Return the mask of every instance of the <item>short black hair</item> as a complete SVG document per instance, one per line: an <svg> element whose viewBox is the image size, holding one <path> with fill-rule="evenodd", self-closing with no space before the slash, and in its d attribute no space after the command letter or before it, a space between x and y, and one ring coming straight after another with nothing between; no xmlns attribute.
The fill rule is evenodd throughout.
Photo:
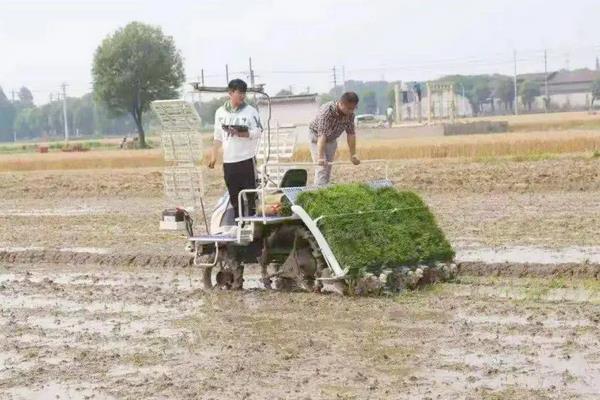
<svg viewBox="0 0 600 400"><path fill-rule="evenodd" d="M228 87L229 91L236 91L236 90L241 92L244 93L247 91L247 86L246 82L240 79L233 79L228 83Z"/></svg>
<svg viewBox="0 0 600 400"><path fill-rule="evenodd" d="M359 103L359 99L358 95L354 92L344 92L340 98L340 101L347 104L357 105Z"/></svg>

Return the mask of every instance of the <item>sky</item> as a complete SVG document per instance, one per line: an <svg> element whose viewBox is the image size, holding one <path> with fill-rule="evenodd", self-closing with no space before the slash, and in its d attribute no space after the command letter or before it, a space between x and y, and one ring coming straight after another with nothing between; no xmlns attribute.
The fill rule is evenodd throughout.
<svg viewBox="0 0 600 400"><path fill-rule="evenodd" d="M562 68L595 67L595 58L600 55L600 0L594 0L334 0L225 0L168 0L62 0L0 0L0 85L8 96L22 86L31 88L36 104L45 103L66 81L68 96L78 96L92 90L91 68L95 50L104 38L129 22L137 21L160 26L164 33L173 37L184 58L187 81L197 80L203 68L207 85L226 85L225 64L229 65L230 77L248 78L248 57L252 57L257 82L266 84L268 93L291 87L294 92L326 92L332 87L334 65L338 80L427 80L454 73L514 73L513 51L517 52L518 73L544 71L544 49L548 50L548 69L554 70Z"/></svg>

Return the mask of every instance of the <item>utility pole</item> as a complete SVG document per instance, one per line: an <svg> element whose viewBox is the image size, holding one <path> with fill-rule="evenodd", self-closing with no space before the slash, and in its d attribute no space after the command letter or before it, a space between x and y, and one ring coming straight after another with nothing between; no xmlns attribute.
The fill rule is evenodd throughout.
<svg viewBox="0 0 600 400"><path fill-rule="evenodd" d="M253 58L249 57L249 71L251 87L254 88L255 86L255 76L252 64L252 59ZM253 93L253 100L255 105L257 104L256 101L256 93Z"/></svg>
<svg viewBox="0 0 600 400"><path fill-rule="evenodd" d="M337 87L337 83L336 68L334 65L332 69L333 74L334 94L335 95L336 95Z"/></svg>
<svg viewBox="0 0 600 400"><path fill-rule="evenodd" d="M400 124L402 119L401 109L402 105L402 101L400 89L400 84L399 82L394 84L394 88L395 110L395 119L397 124Z"/></svg>
<svg viewBox="0 0 600 400"><path fill-rule="evenodd" d="M15 144L17 140L16 135L16 128L14 126L14 120L13 123L13 140ZM11 92L11 96L13 105L14 107L15 99L15 93L14 88Z"/></svg>
<svg viewBox="0 0 600 400"><path fill-rule="evenodd" d="M463 84L460 84L462 89L462 97L461 101L462 113L462 117L465 117L466 115L466 102L465 104L466 98L465 93L465 89Z"/></svg>
<svg viewBox="0 0 600 400"><path fill-rule="evenodd" d="M254 71L252 67L252 60L250 56L249 58L249 71L251 87L254 88L255 86L255 80Z"/></svg>
<svg viewBox="0 0 600 400"><path fill-rule="evenodd" d="M64 83L61 85L63 97L63 109L64 125L64 129L65 143L68 143L69 137L68 123L67 116L67 108L66 87L67 85L68 84Z"/></svg>
<svg viewBox="0 0 600 400"><path fill-rule="evenodd" d="M229 73L228 64L225 65L226 79L226 87L229 83Z"/></svg>
<svg viewBox="0 0 600 400"><path fill-rule="evenodd" d="M547 56L547 51L545 48L544 52L544 56L545 74L545 94L544 105L544 109L546 113L548 112L549 98L548 81L548 77Z"/></svg>
<svg viewBox="0 0 600 400"><path fill-rule="evenodd" d="M514 52L514 101L514 111L515 115L518 115L518 100L517 79L517 53L515 49Z"/></svg>
<svg viewBox="0 0 600 400"><path fill-rule="evenodd" d="M205 85L204 78L204 69L201 69L201 85L203 86Z"/></svg>
<svg viewBox="0 0 600 400"><path fill-rule="evenodd" d="M433 121L433 117L432 113L433 109L432 96L432 90L430 82L427 82L426 85L427 92L427 96L428 102L427 100L428 114L428 125L431 125Z"/></svg>
<svg viewBox="0 0 600 400"><path fill-rule="evenodd" d="M343 85L342 83L343 88L343 92L346 92L346 84L345 71L345 67L343 64L342 69L342 77Z"/></svg>

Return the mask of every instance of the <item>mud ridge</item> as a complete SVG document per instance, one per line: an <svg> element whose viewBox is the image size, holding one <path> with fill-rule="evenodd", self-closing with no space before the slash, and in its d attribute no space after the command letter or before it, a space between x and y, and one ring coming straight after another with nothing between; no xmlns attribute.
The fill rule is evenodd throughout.
<svg viewBox="0 0 600 400"><path fill-rule="evenodd" d="M41 250L7 251L0 251L0 263L11 264L34 264L38 263L53 264L99 265L165 268L187 267L192 265L192 257L184 255L163 255L138 253L134 254L102 254L82 252L76 252L53 250ZM457 273L461 275L484 276L531 277L558 277L591 278L600 279L600 264L594 263L561 263L553 264L531 263L495 263L473 262L462 262L457 264Z"/></svg>
<svg viewBox="0 0 600 400"><path fill-rule="evenodd" d="M192 257L183 255L174 255L132 254L101 254L82 252L75 252L52 250L27 250L25 251L0 251L0 263L29 264L41 263L54 264L83 264L121 266L148 267L162 267L169 268L190 266L192 263Z"/></svg>

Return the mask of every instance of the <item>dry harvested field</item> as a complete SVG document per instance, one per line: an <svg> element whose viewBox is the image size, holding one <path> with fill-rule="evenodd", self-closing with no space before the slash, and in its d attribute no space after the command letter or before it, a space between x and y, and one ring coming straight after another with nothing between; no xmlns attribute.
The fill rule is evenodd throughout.
<svg viewBox="0 0 600 400"><path fill-rule="evenodd" d="M94 152L74 156L80 164L61 164L71 159L58 159L51 165L37 155L10 171L17 156L0 156L0 331L0 399L174 398L198 399L596 399L600 390L600 200L600 158L593 155L593 147L583 152L533 156L395 159L389 173L398 188L415 190L423 196L456 249L461 273L455 281L392 297L353 298L301 293L268 292L260 288L250 267L245 292L202 292L199 272L189 266L182 236L157 230L159 217L164 205L160 164L146 164L145 158L160 160L157 152L112 152L123 163L112 169L96 164ZM336 181L375 177L383 173L379 168L336 169ZM208 173L210 203L224 188L218 171Z"/></svg>
<svg viewBox="0 0 600 400"><path fill-rule="evenodd" d="M360 156L364 159L378 159L401 160L439 158L459 158L480 159L486 161L500 157L511 157L518 160L553 158L561 154L584 153L588 155L600 152L600 130L582 130L541 131L442 137L416 137L398 138L395 129L362 130L359 137ZM0 154L0 172L51 170L95 169L119 169L164 166L160 148L146 150L96 150L78 153L65 153L58 151L45 154L32 153ZM310 161L310 153L307 145L301 140L295 155L295 161ZM339 158L344 159L348 157L347 148L340 146Z"/></svg>

